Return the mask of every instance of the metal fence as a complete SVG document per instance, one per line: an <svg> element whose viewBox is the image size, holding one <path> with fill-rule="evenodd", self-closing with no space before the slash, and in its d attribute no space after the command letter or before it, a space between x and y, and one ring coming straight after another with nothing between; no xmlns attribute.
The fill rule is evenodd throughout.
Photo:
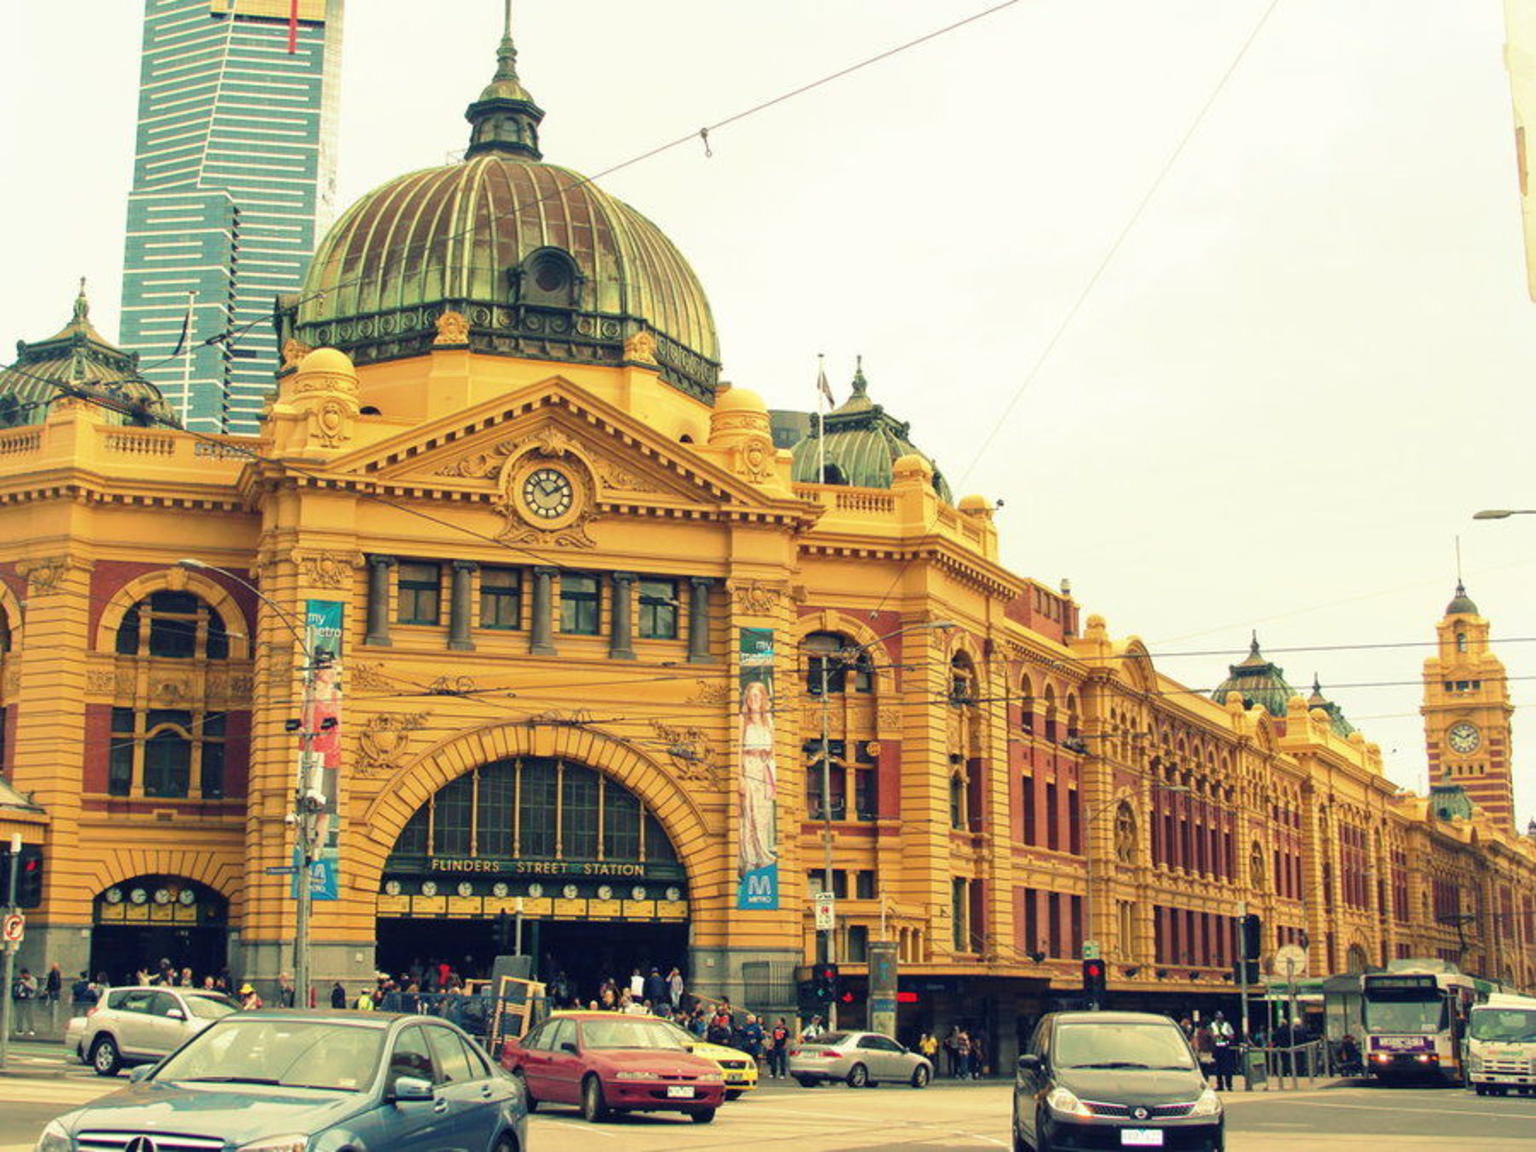
<svg viewBox="0 0 1536 1152"><path fill-rule="evenodd" d="M435 1016L448 1020L484 1042L488 1033L495 1006L494 997L483 994L443 993L416 993L393 991L384 994L376 1004L379 1011Z"/></svg>

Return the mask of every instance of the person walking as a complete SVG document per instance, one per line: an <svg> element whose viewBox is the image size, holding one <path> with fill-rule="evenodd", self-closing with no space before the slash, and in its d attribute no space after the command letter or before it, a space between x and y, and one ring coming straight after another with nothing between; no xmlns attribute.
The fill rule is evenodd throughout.
<svg viewBox="0 0 1536 1152"><path fill-rule="evenodd" d="M662 1005L670 1003L670 990L666 981L661 975L658 969L654 966L649 969L648 974L645 978L643 988L643 999L651 1004L653 1011L659 1012Z"/></svg>
<svg viewBox="0 0 1536 1152"><path fill-rule="evenodd" d="M924 1031L919 1041L918 1050L937 1069L937 1056L939 1049L939 1043L930 1031Z"/></svg>
<svg viewBox="0 0 1536 1152"><path fill-rule="evenodd" d="M1210 1030L1210 1037L1214 1060L1217 1091L1231 1091L1237 1060L1237 1050L1235 1033L1231 1024L1225 1020L1223 1014L1219 1011L1214 1014Z"/></svg>
<svg viewBox="0 0 1536 1152"><path fill-rule="evenodd" d="M49 1007L50 1023L50 1030L57 1029L59 1004L62 994L62 975L59 964L55 962L50 967L45 979L44 994Z"/></svg>
<svg viewBox="0 0 1536 1152"><path fill-rule="evenodd" d="M788 1049L791 1033L784 1018L780 1017L769 1033L768 1063L770 1078L781 1079L788 1077L787 1068Z"/></svg>
<svg viewBox="0 0 1536 1152"><path fill-rule="evenodd" d="M375 1002L372 991L365 985L358 995L354 1003L354 1008L359 1011L373 1011Z"/></svg>
<svg viewBox="0 0 1536 1152"><path fill-rule="evenodd" d="M1214 1071L1214 1052L1213 1037L1211 1028L1206 1022L1200 1022L1194 1034L1194 1048L1201 1066L1202 1075L1207 1078L1211 1077Z"/></svg>
<svg viewBox="0 0 1536 1152"><path fill-rule="evenodd" d="M27 968L23 967L13 983L11 993L15 1008L15 1021L13 1031L16 1036L35 1036L34 1006L39 994L39 987L36 979Z"/></svg>
<svg viewBox="0 0 1536 1152"><path fill-rule="evenodd" d="M674 965L670 970L667 979L668 992L670 1001L674 1014L680 1010L682 1005L685 983L678 968Z"/></svg>
<svg viewBox="0 0 1536 1152"><path fill-rule="evenodd" d="M279 991L278 995L279 1007L286 1008L294 1008L296 999L296 992L292 975L286 971L279 974Z"/></svg>
<svg viewBox="0 0 1536 1152"><path fill-rule="evenodd" d="M344 986L339 980L334 982L330 995L330 1004L333 1009L344 1010L347 1006L347 994Z"/></svg>

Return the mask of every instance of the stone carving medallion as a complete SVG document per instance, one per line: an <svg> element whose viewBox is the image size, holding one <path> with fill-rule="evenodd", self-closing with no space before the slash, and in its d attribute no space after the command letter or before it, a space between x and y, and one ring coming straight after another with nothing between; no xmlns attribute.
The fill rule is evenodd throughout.
<svg viewBox="0 0 1536 1152"><path fill-rule="evenodd" d="M450 310L439 315L436 321L437 334L433 341L434 345L463 345L468 343L469 329L468 319L461 313Z"/></svg>
<svg viewBox="0 0 1536 1152"><path fill-rule="evenodd" d="M342 589L351 585L353 570L362 567L362 559L358 554L323 551L301 553L296 556L297 563L309 583L321 587L333 589Z"/></svg>
<svg viewBox="0 0 1536 1152"><path fill-rule="evenodd" d="M372 777L391 774L402 763L412 741L412 734L425 727L431 712L410 713L380 713L369 717L363 722L358 741L359 758L357 767L358 775Z"/></svg>

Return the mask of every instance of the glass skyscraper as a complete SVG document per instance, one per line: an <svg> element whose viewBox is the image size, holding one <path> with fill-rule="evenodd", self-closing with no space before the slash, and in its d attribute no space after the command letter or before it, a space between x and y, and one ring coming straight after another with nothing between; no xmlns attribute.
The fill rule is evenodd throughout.
<svg viewBox="0 0 1536 1152"><path fill-rule="evenodd" d="M343 0L298 0L297 34L290 43L293 0L146 0L134 175L128 207L120 344L141 354L141 366L193 430L254 433L279 360L271 318L277 294L298 292L319 231L329 224L333 194ZM190 353L175 355L191 293ZM225 332L229 338L211 345L201 342Z"/></svg>

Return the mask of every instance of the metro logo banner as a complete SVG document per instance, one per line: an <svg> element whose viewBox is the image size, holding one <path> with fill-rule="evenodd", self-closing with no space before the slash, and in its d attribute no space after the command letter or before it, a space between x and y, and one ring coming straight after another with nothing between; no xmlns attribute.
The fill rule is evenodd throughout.
<svg viewBox="0 0 1536 1152"><path fill-rule="evenodd" d="M774 636L772 629L742 628L739 632L740 673L739 740L741 767L738 792L739 816L738 910L776 910L779 906L779 884L776 843L776 773L773 692Z"/></svg>
<svg viewBox="0 0 1536 1152"><path fill-rule="evenodd" d="M316 821L314 857L310 877L311 895L314 900L335 900L339 898L339 796L341 757L342 668L341 651L344 621L344 603L333 601L307 600L305 610L305 646L310 666L307 675L312 678L309 713L303 717L304 731L311 733L309 762L299 764L307 790L319 792L323 807ZM297 896L299 854L296 849L293 894Z"/></svg>

